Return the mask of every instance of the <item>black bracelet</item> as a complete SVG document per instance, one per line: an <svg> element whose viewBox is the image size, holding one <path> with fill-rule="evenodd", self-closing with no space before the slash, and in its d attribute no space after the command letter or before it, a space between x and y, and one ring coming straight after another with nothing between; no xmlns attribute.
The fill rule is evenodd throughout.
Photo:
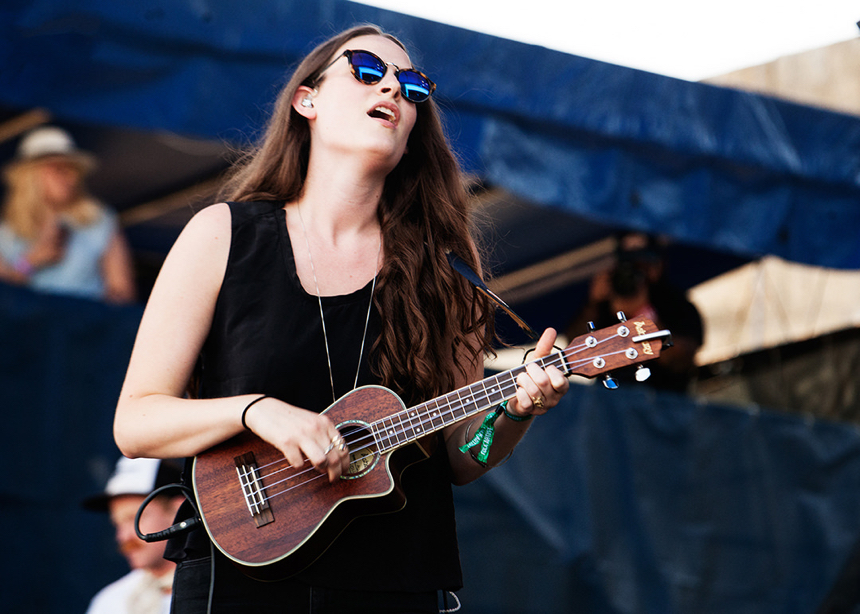
<svg viewBox="0 0 860 614"><path fill-rule="evenodd" d="M249 409L256 403L266 398L269 398L268 395L262 395L249 403L244 409L241 415L241 423L244 429L250 430L246 423L246 415Z"/></svg>

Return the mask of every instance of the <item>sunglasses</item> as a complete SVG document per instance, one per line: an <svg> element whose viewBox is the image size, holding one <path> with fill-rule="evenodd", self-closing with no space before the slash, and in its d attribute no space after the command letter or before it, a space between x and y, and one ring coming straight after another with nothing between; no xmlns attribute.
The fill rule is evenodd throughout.
<svg viewBox="0 0 860 614"><path fill-rule="evenodd" d="M402 69L393 64L387 63L373 53L363 50L346 50L321 70L316 80L342 57L346 56L352 73L356 80L367 85L374 85L378 83L384 78L389 66L393 66L395 70L394 74L400 84L400 91L404 98L414 103L426 102L437 86L426 75L413 69Z"/></svg>

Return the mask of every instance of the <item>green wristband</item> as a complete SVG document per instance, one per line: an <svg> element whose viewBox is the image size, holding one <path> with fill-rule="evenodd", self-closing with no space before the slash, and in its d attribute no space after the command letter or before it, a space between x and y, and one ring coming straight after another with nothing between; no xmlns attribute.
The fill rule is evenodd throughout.
<svg viewBox="0 0 860 614"><path fill-rule="evenodd" d="M522 422L530 420L534 415L530 414L523 416L518 416L508 412L507 407L507 400L503 404L503 410L506 417L513 421L518 422Z"/></svg>

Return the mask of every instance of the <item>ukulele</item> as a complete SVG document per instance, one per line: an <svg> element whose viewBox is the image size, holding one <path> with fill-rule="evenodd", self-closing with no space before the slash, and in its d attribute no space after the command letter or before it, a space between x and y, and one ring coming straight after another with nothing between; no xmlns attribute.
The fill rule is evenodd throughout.
<svg viewBox="0 0 860 614"><path fill-rule="evenodd" d="M308 463L293 468L281 452L248 430L196 456L193 465L193 486L203 524L216 547L250 577L271 581L298 573L320 556L352 519L358 516L395 511L407 504L400 486L400 474L405 467L428 456L419 445L408 445L447 426L489 410L515 395L517 376L526 369L525 364L407 409L396 393L380 386L358 387L323 411L338 429L349 447L349 467L335 484ZM607 387L615 387L608 371L637 363L641 372L647 371L640 363L657 358L670 337L669 330L658 331L651 320L635 318L576 338L564 349L532 361L540 367L555 366L567 376L575 374L590 378L607 372Z"/></svg>

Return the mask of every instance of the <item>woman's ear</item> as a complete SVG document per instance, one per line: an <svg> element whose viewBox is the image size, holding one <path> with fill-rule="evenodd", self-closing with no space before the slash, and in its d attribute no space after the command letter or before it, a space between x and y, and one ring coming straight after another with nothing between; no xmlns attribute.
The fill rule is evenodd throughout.
<svg viewBox="0 0 860 614"><path fill-rule="evenodd" d="M314 118L316 114L313 103L314 98L317 93L317 89L306 86L300 86L297 90L293 97L292 104L293 108L301 115L309 119Z"/></svg>

